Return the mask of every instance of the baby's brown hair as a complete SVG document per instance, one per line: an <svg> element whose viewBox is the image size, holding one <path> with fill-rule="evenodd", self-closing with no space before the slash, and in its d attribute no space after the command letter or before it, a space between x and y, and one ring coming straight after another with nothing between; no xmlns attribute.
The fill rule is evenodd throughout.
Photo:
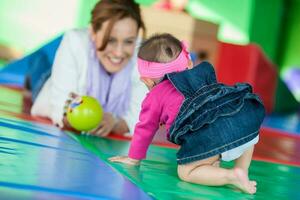
<svg viewBox="0 0 300 200"><path fill-rule="evenodd" d="M156 34L152 36L143 42L139 48L138 57L144 60L152 62L165 63L167 63L171 61L176 59L182 50L181 42L176 38L172 35L167 33L163 33L161 34Z"/></svg>

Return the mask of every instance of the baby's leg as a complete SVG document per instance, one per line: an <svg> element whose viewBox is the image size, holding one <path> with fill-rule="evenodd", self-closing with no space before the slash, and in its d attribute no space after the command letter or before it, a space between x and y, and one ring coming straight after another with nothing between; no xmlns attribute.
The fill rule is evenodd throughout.
<svg viewBox="0 0 300 200"><path fill-rule="evenodd" d="M247 193L252 194L256 192L256 186L250 182L246 173L242 170L238 168L230 169L226 169L214 166L213 165L219 158L219 156L214 156L207 159L198 161L183 165L178 165L178 174L179 178L187 182L195 183L200 184L211 186L219 186L229 184L231 184L237 187L243 191Z"/></svg>
<svg viewBox="0 0 300 200"><path fill-rule="evenodd" d="M247 176L247 180L248 178L248 170L252 160L253 150L254 152L254 146L252 146L243 153L240 157L235 160L235 164L234 169L235 167L236 171L242 170ZM251 180L250 183L255 186L257 185L256 181Z"/></svg>
<svg viewBox="0 0 300 200"><path fill-rule="evenodd" d="M254 150L254 146L251 147L244 152L240 157L235 160L235 168L240 168L246 172L244 173L247 173L248 175L248 170L252 160L252 155Z"/></svg>

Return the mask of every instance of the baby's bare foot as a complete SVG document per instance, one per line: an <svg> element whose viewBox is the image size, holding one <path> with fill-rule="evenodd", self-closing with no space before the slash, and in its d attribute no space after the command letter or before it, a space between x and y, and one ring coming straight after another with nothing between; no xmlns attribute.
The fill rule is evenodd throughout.
<svg viewBox="0 0 300 200"><path fill-rule="evenodd" d="M212 162L212 166L216 167L220 167L220 161L218 160L216 161L213 163Z"/></svg>
<svg viewBox="0 0 300 200"><path fill-rule="evenodd" d="M251 181L250 179L250 183L255 186L257 185L257 182L255 181Z"/></svg>
<svg viewBox="0 0 300 200"><path fill-rule="evenodd" d="M254 181L250 181L247 174L241 169L239 168L234 168L233 171L233 177L231 181L231 185L232 184L241 190L246 193L252 194L256 193L256 182Z"/></svg>

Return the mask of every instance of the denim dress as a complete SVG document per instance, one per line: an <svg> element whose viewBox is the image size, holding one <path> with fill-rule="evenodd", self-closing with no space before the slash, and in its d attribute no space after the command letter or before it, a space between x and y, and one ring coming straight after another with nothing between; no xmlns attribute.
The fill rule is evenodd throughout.
<svg viewBox="0 0 300 200"><path fill-rule="evenodd" d="M208 158L216 155L220 155L225 152L243 145L254 139L258 136L260 126L265 115L265 110L263 105L258 96L252 93L252 87L246 83L238 83L233 86L228 86L217 82L215 73L212 65L207 62L203 62L189 70L177 73L166 74L165 78L169 79L177 90L182 93L185 98L180 108L179 112L170 129L170 133L169 140L174 143L180 145L180 149L177 153L177 160L178 164L184 164Z"/></svg>

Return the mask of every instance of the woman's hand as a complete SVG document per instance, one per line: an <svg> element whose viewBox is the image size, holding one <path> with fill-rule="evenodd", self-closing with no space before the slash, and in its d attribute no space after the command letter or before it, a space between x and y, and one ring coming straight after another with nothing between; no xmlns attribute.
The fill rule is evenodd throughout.
<svg viewBox="0 0 300 200"><path fill-rule="evenodd" d="M140 160L133 159L128 157L129 156L117 156L109 158L109 161L114 162L123 163L129 165L138 165L140 164Z"/></svg>
<svg viewBox="0 0 300 200"><path fill-rule="evenodd" d="M68 121L66 116L67 112L68 109L72 101L77 98L81 96L77 94L76 94L72 92L69 94L69 98L65 101L64 109L63 122L63 127L64 129L73 130L75 131Z"/></svg>
<svg viewBox="0 0 300 200"><path fill-rule="evenodd" d="M89 134L94 135L102 137L109 135L112 131L118 134L123 134L128 132L129 131L126 123L124 120L114 117L112 113L104 113L103 118L101 122L98 127L88 132L84 132L84 134L91 135ZM67 110L71 102L75 99L81 96L79 95L74 93L70 93L68 98L65 103L64 110L64 116L63 120L64 128L67 129L73 130L73 129L69 123L66 116Z"/></svg>
<svg viewBox="0 0 300 200"><path fill-rule="evenodd" d="M111 113L104 113L103 119L102 120L99 126L95 129L89 132L92 134L95 135L102 137L104 137L106 136L110 133L111 133L113 129L116 125L118 121Z"/></svg>

